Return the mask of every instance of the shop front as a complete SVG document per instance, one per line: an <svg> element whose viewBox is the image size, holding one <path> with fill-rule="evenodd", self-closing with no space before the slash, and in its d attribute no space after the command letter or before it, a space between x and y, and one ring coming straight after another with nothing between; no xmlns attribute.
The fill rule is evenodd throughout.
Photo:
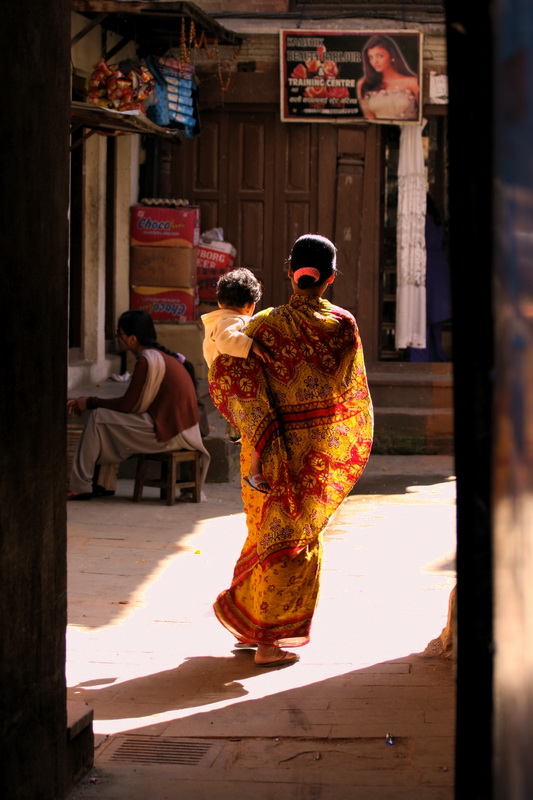
<svg viewBox="0 0 533 800"><path fill-rule="evenodd" d="M222 86L221 77L199 68L201 133L174 150L163 143L158 189L162 196L190 198L200 209L202 231L219 226L237 251L236 265L249 267L264 283L263 307L285 302L291 292L286 273L286 260L294 240L304 232L319 232L333 239L338 247L339 274L329 298L353 312L360 326L376 412L376 452L448 453L453 449L452 373L452 334L446 252L447 188L447 108L442 92L445 63L445 37L435 37L420 46L420 118L407 125L399 119L382 124L361 117L349 118L321 117L290 119L290 111L284 110L284 87L278 35L251 36L238 57L228 85ZM413 175L402 176L402 137L406 128L417 137L422 159L418 173L418 235L420 239L420 212L425 219L427 192L438 210L437 226L439 283L421 287L401 289L402 271L410 273L412 263L430 253L401 234L403 180L403 202L412 195ZM441 298L437 324L431 327L421 302L432 304L431 291ZM260 60L248 60L253 52L260 54ZM316 31L310 41L321 41Z"/></svg>

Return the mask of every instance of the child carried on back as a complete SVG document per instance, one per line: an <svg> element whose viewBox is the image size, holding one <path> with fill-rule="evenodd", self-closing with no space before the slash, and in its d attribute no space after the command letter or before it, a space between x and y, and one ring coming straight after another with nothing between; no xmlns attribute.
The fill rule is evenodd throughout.
<svg viewBox="0 0 533 800"><path fill-rule="evenodd" d="M264 362L272 361L270 353L262 344L243 333L244 328L251 318L262 293L261 285L251 271L245 268L239 268L222 275L217 284L217 295L218 309L201 316L205 329L205 336L203 346L204 357L209 368L218 355L225 354L246 359L251 351ZM253 450L250 471L245 480L253 488L266 494L270 488L262 473L259 455ZM234 427L228 423L225 436L236 442L241 437Z"/></svg>

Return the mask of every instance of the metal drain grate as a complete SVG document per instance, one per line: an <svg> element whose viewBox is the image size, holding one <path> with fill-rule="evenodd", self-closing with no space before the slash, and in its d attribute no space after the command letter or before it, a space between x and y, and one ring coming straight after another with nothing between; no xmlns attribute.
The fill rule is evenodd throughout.
<svg viewBox="0 0 533 800"><path fill-rule="evenodd" d="M111 744L117 745L107 749L107 756L109 761L118 762L155 764L166 764L210 767L224 746L216 742L200 740L190 740L135 736L122 739L116 739Z"/></svg>

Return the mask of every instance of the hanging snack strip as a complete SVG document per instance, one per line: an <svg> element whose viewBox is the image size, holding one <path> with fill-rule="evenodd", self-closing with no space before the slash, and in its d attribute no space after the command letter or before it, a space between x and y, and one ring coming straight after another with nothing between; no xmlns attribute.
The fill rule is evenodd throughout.
<svg viewBox="0 0 533 800"><path fill-rule="evenodd" d="M146 60L156 79L156 92L157 102L148 108L147 115L155 123L162 126L176 126L185 127L186 132L191 136L197 124L197 116L194 99L195 85L195 69L192 64L165 57L159 57L153 56Z"/></svg>

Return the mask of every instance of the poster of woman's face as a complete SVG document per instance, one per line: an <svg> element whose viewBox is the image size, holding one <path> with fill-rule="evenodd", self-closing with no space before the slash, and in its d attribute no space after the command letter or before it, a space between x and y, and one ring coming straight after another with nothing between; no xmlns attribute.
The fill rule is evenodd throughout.
<svg viewBox="0 0 533 800"><path fill-rule="evenodd" d="M421 95L422 35L419 31L374 31L354 32L282 30L280 34L281 78L281 121L293 122L357 120L393 124L420 124L422 101Z"/></svg>

